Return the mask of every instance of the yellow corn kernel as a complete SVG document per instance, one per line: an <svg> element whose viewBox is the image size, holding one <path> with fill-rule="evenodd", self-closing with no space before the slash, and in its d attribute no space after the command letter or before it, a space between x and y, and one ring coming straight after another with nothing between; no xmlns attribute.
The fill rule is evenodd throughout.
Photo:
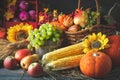
<svg viewBox="0 0 120 80"><path fill-rule="evenodd" d="M48 70L62 70L71 68L75 68L75 67L79 66L80 62L80 60L82 57L83 56L86 54L81 54L79 55L71 56L63 58L53 61L52 61L45 65L45 69Z"/></svg>
<svg viewBox="0 0 120 80"><path fill-rule="evenodd" d="M75 55L79 55L79 54L83 53L83 47L82 43L79 43L72 45L58 49L48 53L47 52L44 56L43 54L42 61L43 66L44 65L49 62L62 58Z"/></svg>

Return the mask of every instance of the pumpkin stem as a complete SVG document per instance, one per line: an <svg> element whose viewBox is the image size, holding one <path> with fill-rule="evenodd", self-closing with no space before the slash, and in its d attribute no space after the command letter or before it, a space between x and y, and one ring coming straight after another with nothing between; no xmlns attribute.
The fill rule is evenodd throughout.
<svg viewBox="0 0 120 80"><path fill-rule="evenodd" d="M95 57L99 56L99 54L95 53L92 55Z"/></svg>

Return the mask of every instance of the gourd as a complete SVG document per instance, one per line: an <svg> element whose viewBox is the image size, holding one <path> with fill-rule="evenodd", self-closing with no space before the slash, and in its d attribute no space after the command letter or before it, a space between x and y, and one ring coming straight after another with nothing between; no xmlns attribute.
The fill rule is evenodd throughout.
<svg viewBox="0 0 120 80"><path fill-rule="evenodd" d="M65 16L64 20L63 21L63 25L67 28L69 28L73 23L73 18L70 16Z"/></svg>
<svg viewBox="0 0 120 80"><path fill-rule="evenodd" d="M102 78L106 76L111 70L112 66L112 62L110 57L106 54L105 53L94 50L89 51L86 55L85 55L81 58L80 63L80 69L83 74L89 77L98 78Z"/></svg>
<svg viewBox="0 0 120 80"><path fill-rule="evenodd" d="M113 35L108 37L109 39L110 48L105 49L104 52L110 56L113 62L113 65L119 65L120 67L120 35Z"/></svg>

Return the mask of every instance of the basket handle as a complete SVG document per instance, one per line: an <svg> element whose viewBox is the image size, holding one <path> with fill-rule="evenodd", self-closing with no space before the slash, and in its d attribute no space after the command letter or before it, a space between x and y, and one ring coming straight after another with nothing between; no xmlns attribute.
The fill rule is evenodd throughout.
<svg viewBox="0 0 120 80"><path fill-rule="evenodd" d="M99 2L98 0L95 0L96 7L97 13L100 13L100 9ZM99 15L97 20L97 24L100 24L100 15ZM81 0L78 0L78 10L80 7Z"/></svg>

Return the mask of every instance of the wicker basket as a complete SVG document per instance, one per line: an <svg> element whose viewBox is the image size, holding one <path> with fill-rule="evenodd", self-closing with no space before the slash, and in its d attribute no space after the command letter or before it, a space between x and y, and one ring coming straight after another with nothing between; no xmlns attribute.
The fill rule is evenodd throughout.
<svg viewBox="0 0 120 80"><path fill-rule="evenodd" d="M65 38L64 36L65 40L64 43L66 43L68 45L77 43L83 39L84 37L88 35L88 34L101 32L107 35L108 36L114 34L115 34L115 26L105 25L101 25L100 22L100 15L97 19L97 24L93 26L91 27L93 28L88 29L90 28L85 29L75 32L73 32L65 31ZM96 8L97 12L99 12L100 14L99 7L98 0L95 0L96 4ZM78 3L80 3L80 0L79 1Z"/></svg>
<svg viewBox="0 0 120 80"><path fill-rule="evenodd" d="M65 39L68 45L69 44L74 44L79 42L83 40L85 36L86 37L89 33L90 34L94 32L95 33L102 32L102 33L107 35L108 36L115 34L116 34L116 30L115 26L112 26L108 25L110 26L104 25L94 25L91 29L87 29L76 32L73 32L65 31L65 35L66 39Z"/></svg>
<svg viewBox="0 0 120 80"><path fill-rule="evenodd" d="M40 48L35 50L35 52L39 54L41 58L44 54L45 54L49 52L59 48L60 46L61 48L61 40L60 40L55 43L51 41L46 41L43 47L42 45Z"/></svg>

